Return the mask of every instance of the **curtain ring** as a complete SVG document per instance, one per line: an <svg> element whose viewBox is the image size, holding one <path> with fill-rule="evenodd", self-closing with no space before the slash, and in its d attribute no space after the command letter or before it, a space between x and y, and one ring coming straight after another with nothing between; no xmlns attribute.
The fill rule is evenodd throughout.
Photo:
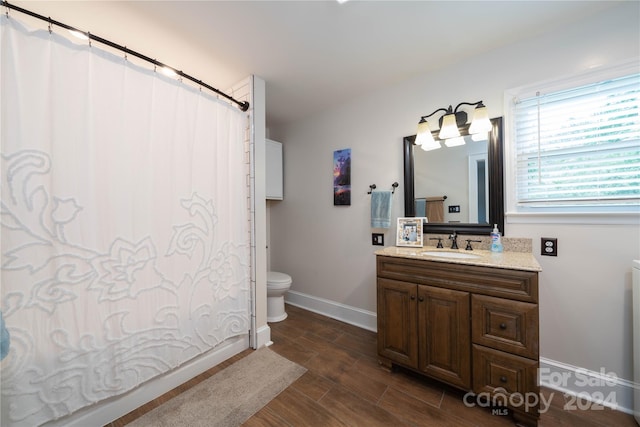
<svg viewBox="0 0 640 427"><path fill-rule="evenodd" d="M127 54L127 49L125 45L124 47L124 51L123 49L124 55L124 60L127 61L128 61Z"/></svg>
<svg viewBox="0 0 640 427"><path fill-rule="evenodd" d="M52 21L50 17L48 17L48 30L49 34L52 34Z"/></svg>

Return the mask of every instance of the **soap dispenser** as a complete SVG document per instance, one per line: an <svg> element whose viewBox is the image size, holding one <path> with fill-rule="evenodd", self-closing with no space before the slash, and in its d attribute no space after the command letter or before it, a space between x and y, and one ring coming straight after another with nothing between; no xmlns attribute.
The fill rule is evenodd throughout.
<svg viewBox="0 0 640 427"><path fill-rule="evenodd" d="M501 234L497 227L497 224L494 224L494 227L490 235L491 237L491 251L494 252L502 252L503 250L503 246L501 240Z"/></svg>

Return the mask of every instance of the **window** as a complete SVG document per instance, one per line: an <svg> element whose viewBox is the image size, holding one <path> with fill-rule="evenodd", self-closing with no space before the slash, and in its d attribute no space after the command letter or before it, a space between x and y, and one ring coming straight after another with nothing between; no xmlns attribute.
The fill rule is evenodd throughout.
<svg viewBox="0 0 640 427"><path fill-rule="evenodd" d="M575 79L572 83L562 82L562 86L547 84L527 93L521 92L510 98L513 102L510 121L513 149L511 170L516 182L511 195L516 212L637 212L640 205L640 76L637 65L619 70L617 74L585 83L585 79Z"/></svg>

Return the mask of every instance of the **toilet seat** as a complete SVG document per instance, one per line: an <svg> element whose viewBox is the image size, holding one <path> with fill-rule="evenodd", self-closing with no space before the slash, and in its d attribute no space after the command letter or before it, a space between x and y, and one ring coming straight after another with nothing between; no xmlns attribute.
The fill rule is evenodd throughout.
<svg viewBox="0 0 640 427"><path fill-rule="evenodd" d="M288 283L268 283L267 286L267 290L270 291L288 290L290 286L290 282Z"/></svg>
<svg viewBox="0 0 640 427"><path fill-rule="evenodd" d="M273 271L269 271L267 275L267 287L274 289L280 289L291 285L292 281L291 277L287 274Z"/></svg>
<svg viewBox="0 0 640 427"><path fill-rule="evenodd" d="M267 275L267 283L288 283L290 284L292 280L290 276L287 274L279 272L273 271L269 271Z"/></svg>

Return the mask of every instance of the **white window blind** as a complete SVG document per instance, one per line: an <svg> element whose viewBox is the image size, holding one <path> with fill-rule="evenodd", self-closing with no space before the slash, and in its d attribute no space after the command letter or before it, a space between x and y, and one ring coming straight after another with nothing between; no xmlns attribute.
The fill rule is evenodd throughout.
<svg viewBox="0 0 640 427"><path fill-rule="evenodd" d="M565 90L544 94L540 93L525 99L516 99L513 119L516 156L516 204L521 207L578 206L608 206L637 205L640 200L640 73L629 75Z"/></svg>

